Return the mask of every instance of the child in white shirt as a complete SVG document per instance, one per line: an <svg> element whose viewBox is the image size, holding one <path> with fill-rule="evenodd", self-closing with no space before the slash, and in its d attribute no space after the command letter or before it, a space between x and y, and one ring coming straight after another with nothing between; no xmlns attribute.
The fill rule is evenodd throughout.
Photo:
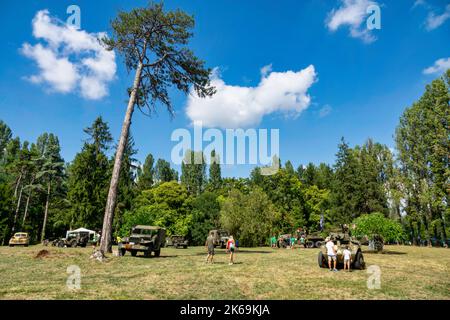
<svg viewBox="0 0 450 320"><path fill-rule="evenodd" d="M350 251L348 246L344 249L343 253L344 259L344 272L347 268L350 273L351 256L351 251Z"/></svg>

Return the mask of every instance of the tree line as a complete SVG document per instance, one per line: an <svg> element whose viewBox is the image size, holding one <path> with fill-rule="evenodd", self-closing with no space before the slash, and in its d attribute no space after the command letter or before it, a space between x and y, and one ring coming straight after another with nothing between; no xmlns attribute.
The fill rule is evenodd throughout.
<svg viewBox="0 0 450 320"><path fill-rule="evenodd" d="M117 204L114 211L113 236L125 236L135 224L149 224L166 227L169 234L180 234L188 237L192 244L201 245L210 229L225 228L235 235L242 245L255 246L264 244L270 235L291 232L302 226L311 231L329 230L342 224L349 224L366 215L378 214L401 225L401 240L408 240L416 244L424 240L447 239L449 232L449 149L450 69L445 75L426 86L423 96L402 114L395 134L396 150L392 151L386 146L369 139L363 145L351 147L343 138L339 144L333 166L323 163L294 166L290 161L284 162L276 174L267 176L261 174L261 168L255 167L247 178L226 178L221 175L220 155L189 151L182 165L180 175L165 159L156 159L149 153L142 166L135 158L137 151L132 134L127 139L118 185ZM85 138L82 148L68 164L62 159L60 141L53 133L42 133L35 142L23 141L13 133L6 123L0 120L0 233L2 245L16 231L29 231L32 241L36 242L61 236L69 229L80 227L101 230L110 180L114 164L115 145L107 123L99 116L84 132ZM210 165L193 161L195 157L211 157Z"/></svg>

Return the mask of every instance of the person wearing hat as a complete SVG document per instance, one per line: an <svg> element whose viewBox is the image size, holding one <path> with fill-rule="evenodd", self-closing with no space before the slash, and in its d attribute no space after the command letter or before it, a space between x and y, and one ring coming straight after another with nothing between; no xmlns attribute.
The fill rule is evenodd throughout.
<svg viewBox="0 0 450 320"><path fill-rule="evenodd" d="M324 240L326 241L326 246L328 259L328 263L330 271L335 271L335 272L339 271L336 269L337 258L336 255L335 246L333 242L330 237L328 237ZM333 269L332 266L332 261L334 264Z"/></svg>

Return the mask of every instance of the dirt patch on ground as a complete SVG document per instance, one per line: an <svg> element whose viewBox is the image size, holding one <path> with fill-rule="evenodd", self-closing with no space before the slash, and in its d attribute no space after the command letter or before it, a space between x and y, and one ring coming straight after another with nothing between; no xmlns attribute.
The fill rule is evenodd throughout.
<svg viewBox="0 0 450 320"><path fill-rule="evenodd" d="M35 257L35 259L42 258L49 256L50 252L49 251L44 249L45 250L40 250Z"/></svg>

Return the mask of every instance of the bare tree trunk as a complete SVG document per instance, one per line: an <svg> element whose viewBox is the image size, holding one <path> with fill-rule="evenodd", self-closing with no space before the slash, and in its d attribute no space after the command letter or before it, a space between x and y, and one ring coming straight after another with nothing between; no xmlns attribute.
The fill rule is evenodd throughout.
<svg viewBox="0 0 450 320"><path fill-rule="evenodd" d="M49 203L51 187L51 181L49 181L48 186L46 201L44 218L42 230L41 237L41 242L43 242L45 237L46 223L47 223L48 213Z"/></svg>
<svg viewBox="0 0 450 320"><path fill-rule="evenodd" d="M30 192L27 198L25 210L22 223L22 228L25 224L26 218L27 218L28 214L29 203L32 195L32 191L30 189Z"/></svg>
<svg viewBox="0 0 450 320"><path fill-rule="evenodd" d="M16 207L14 219L12 230L13 234L14 233L16 224L17 222L20 206L22 196L24 187L22 186L20 190L19 196Z"/></svg>
<svg viewBox="0 0 450 320"><path fill-rule="evenodd" d="M21 180L22 176L22 174L21 172L19 176L15 187L14 196L16 199L18 190Z"/></svg>
<svg viewBox="0 0 450 320"><path fill-rule="evenodd" d="M119 178L124 151L128 140L129 130L136 100L137 89L139 87L143 65L142 60L138 66L135 77L133 86L123 124L120 138L116 153L113 171L106 205L102 231L100 249L103 253L112 252L112 245L111 241L112 233L112 226L117 197L117 193Z"/></svg>
<svg viewBox="0 0 450 320"><path fill-rule="evenodd" d="M32 187L35 180L35 177L33 177L29 186L30 186L30 191L28 196L27 199L24 215L22 224L22 228L24 226L26 219L28 215L28 212L29 204L32 194Z"/></svg>

